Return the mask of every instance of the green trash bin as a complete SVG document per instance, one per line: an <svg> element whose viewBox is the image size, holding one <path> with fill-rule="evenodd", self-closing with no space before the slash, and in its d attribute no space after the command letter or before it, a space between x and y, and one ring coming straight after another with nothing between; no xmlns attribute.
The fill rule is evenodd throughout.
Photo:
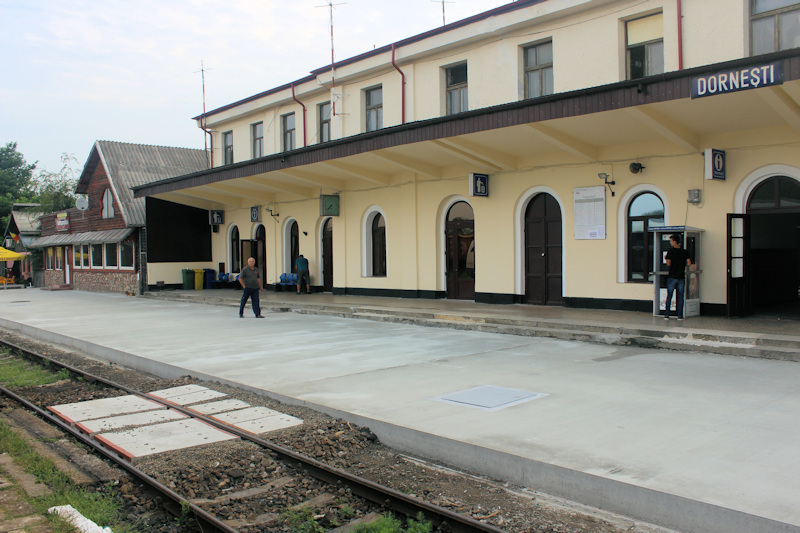
<svg viewBox="0 0 800 533"><path fill-rule="evenodd" d="M195 274L192 269L182 269L182 276L183 284L182 288L185 290L190 290L194 288L194 280Z"/></svg>
<svg viewBox="0 0 800 533"><path fill-rule="evenodd" d="M194 275L194 289L199 290L203 289L204 276L205 272L204 269L193 269Z"/></svg>

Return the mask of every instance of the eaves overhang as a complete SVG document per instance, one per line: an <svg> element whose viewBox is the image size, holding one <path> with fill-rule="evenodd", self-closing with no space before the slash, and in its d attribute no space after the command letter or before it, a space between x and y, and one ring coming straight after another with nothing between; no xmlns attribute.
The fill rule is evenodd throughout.
<svg viewBox="0 0 800 533"><path fill-rule="evenodd" d="M408 144L444 139L491 130L566 118L690 98L693 78L719 72L782 61L785 81L800 80L800 49L785 51L671 72L636 80L629 80L526 100L522 100L476 110L399 125L276 154L167 179L133 188L134 196L138 198L165 193L319 163Z"/></svg>

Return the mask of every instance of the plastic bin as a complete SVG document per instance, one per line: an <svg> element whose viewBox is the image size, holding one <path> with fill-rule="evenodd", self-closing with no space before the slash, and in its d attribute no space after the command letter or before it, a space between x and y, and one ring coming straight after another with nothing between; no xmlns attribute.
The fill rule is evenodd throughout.
<svg viewBox="0 0 800 533"><path fill-rule="evenodd" d="M205 273L204 269L194 269L194 289L198 290L202 290L203 288L204 275Z"/></svg>
<svg viewBox="0 0 800 533"><path fill-rule="evenodd" d="M204 269L204 289L213 289L213 284L215 280L216 271L213 269Z"/></svg>
<svg viewBox="0 0 800 533"><path fill-rule="evenodd" d="M190 290L194 288L194 274L193 270L189 269L182 269L183 290Z"/></svg>

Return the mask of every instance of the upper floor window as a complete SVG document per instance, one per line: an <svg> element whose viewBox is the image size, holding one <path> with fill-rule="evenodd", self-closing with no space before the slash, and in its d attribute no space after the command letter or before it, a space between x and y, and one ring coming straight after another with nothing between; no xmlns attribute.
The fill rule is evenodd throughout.
<svg viewBox="0 0 800 533"><path fill-rule="evenodd" d="M629 21L626 24L626 39L627 79L637 79L653 75L664 73L663 22L663 14L657 14Z"/></svg>
<svg viewBox="0 0 800 533"><path fill-rule="evenodd" d="M263 122L259 122L251 125L252 153L252 158L258 158L263 156Z"/></svg>
<svg viewBox="0 0 800 533"><path fill-rule="evenodd" d="M800 47L800 3L796 0L751 0L751 55L758 55L783 50Z"/></svg>
<svg viewBox="0 0 800 533"><path fill-rule="evenodd" d="M113 218L115 214L113 202L113 196L110 189L105 189L103 196L102 203L102 218L106 219L109 218Z"/></svg>
<svg viewBox="0 0 800 533"><path fill-rule="evenodd" d="M282 139L283 151L288 151L295 148L295 114L293 113L281 116L282 124Z"/></svg>
<svg viewBox="0 0 800 533"><path fill-rule="evenodd" d="M554 92L553 70L553 51L552 42L548 42L526 47L524 51L525 85L525 98L533 98L551 94Z"/></svg>
<svg viewBox="0 0 800 533"><path fill-rule="evenodd" d="M653 227L664 226L665 220L665 211L663 202L659 196L651 192L643 192L634 198L629 205L627 217L628 271L627 281L640 282L653 281L654 237L654 233L648 230Z"/></svg>
<svg viewBox="0 0 800 533"><path fill-rule="evenodd" d="M452 67L446 68L446 114L454 114L468 110L467 63L463 63Z"/></svg>
<svg viewBox="0 0 800 533"><path fill-rule="evenodd" d="M366 131L373 131L383 128L383 122L382 90L382 86L365 90L366 116Z"/></svg>
<svg viewBox="0 0 800 533"><path fill-rule="evenodd" d="M232 131L222 133L223 139L224 161L225 166L233 163L233 135Z"/></svg>
<svg viewBox="0 0 800 533"><path fill-rule="evenodd" d="M326 102L318 105L319 119L319 142L328 142L331 138L330 134L331 120L331 102Z"/></svg>

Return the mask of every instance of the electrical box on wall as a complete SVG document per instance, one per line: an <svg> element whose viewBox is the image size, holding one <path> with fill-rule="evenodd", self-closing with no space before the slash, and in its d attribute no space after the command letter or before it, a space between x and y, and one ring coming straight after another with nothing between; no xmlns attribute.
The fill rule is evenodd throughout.
<svg viewBox="0 0 800 533"><path fill-rule="evenodd" d="M687 202L691 204L699 204L701 201L701 189L689 189L688 192L688 198Z"/></svg>

